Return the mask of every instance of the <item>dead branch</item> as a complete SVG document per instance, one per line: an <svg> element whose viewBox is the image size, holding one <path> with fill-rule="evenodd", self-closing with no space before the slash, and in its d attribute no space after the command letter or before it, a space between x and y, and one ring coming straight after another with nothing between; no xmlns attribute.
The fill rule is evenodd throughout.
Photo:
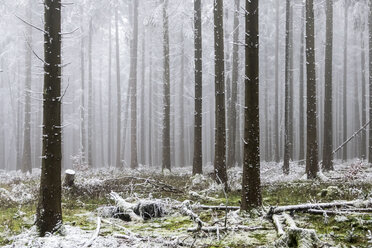
<svg viewBox="0 0 372 248"><path fill-rule="evenodd" d="M363 212L349 211L345 211L339 210L341 211L324 210L313 209L309 209L307 212L307 213L321 215L325 215L323 214L330 215L370 215L370 213L368 212Z"/></svg>
<svg viewBox="0 0 372 248"><path fill-rule="evenodd" d="M94 241L98 236L100 231L101 225L101 218L99 217L97 217L97 227L93 235L89 241L83 246L84 248L87 247L93 246L92 245Z"/></svg>
<svg viewBox="0 0 372 248"><path fill-rule="evenodd" d="M277 215L273 215L272 218L274 225L277 231L279 237L285 234L284 229L283 231L283 227L281 223L280 217Z"/></svg>
<svg viewBox="0 0 372 248"><path fill-rule="evenodd" d="M241 225L237 225L239 226L227 227L214 226L208 227L203 227L202 226L201 231L206 232L209 233L214 233L222 231L238 231L238 230L242 231L246 231L246 232L250 231L263 230L267 230L267 228L260 226L256 227L252 227ZM190 228L186 231L191 232L196 232L200 231L196 228Z"/></svg>
<svg viewBox="0 0 372 248"><path fill-rule="evenodd" d="M224 211L226 210L231 211L235 211L240 210L240 207L236 206L227 206L223 205L217 206L199 205L193 205L192 208L197 209L207 210Z"/></svg>
<svg viewBox="0 0 372 248"><path fill-rule="evenodd" d="M324 203L317 203L313 204L311 203L307 204L293 205L276 207L272 207L269 212L268 215L270 216L288 211L306 211L310 209L319 209L337 207L341 207L352 206L358 203L360 203L360 201L346 201L342 202Z"/></svg>
<svg viewBox="0 0 372 248"><path fill-rule="evenodd" d="M201 230L204 224L204 223L199 217L199 216L192 211L190 205L190 201L184 201L182 204L182 206L181 213L190 217L198 226L196 230L199 231Z"/></svg>

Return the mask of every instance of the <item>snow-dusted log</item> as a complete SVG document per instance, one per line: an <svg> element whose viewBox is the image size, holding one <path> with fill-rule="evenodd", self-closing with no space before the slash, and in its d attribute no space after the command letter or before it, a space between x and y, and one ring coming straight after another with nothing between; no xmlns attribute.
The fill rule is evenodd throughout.
<svg viewBox="0 0 372 248"><path fill-rule="evenodd" d="M65 176L64 183L63 185L67 187L71 187L74 186L75 176L76 174L74 170L69 169L65 171Z"/></svg>
<svg viewBox="0 0 372 248"><path fill-rule="evenodd" d="M226 211L226 208L229 211L233 211L240 210L240 207L236 206L228 206L222 205L216 206L200 205L193 205L192 208L195 209L209 210L222 211Z"/></svg>
<svg viewBox="0 0 372 248"><path fill-rule="evenodd" d="M314 209L310 209L306 211L308 212L306 213L321 215L325 215L323 214L330 215L371 215L370 212L363 212L343 210L323 210Z"/></svg>
<svg viewBox="0 0 372 248"><path fill-rule="evenodd" d="M134 213L134 210L136 206L136 204L133 204L126 201L115 192L111 192L110 195L111 199L115 201L116 205L119 207L122 212L129 215L131 220L141 221L142 220L139 216Z"/></svg>
<svg viewBox="0 0 372 248"><path fill-rule="evenodd" d="M288 211L306 211L310 209L319 209L336 207L340 207L353 206L357 204L361 203L361 201L344 201L342 202L322 203L312 203L296 205L292 205L276 207L272 207L269 212L268 215L270 216L274 214L277 214L282 213Z"/></svg>
<svg viewBox="0 0 372 248"><path fill-rule="evenodd" d="M238 231L238 230L242 231L246 231L246 232L250 231L263 230L267 230L267 228L261 226L253 227L246 226L242 225L239 225L230 227L212 226L208 227L203 227L200 229L194 228L190 228L189 227L188 232L196 232L201 231L205 232L212 233L223 231Z"/></svg>
<svg viewBox="0 0 372 248"><path fill-rule="evenodd" d="M196 229L196 231L200 231L204 225L204 223L199 217L199 216L192 211L190 205L190 201L187 200L183 202L181 206L181 212L182 214L190 217L192 221L193 221L199 226Z"/></svg>
<svg viewBox="0 0 372 248"><path fill-rule="evenodd" d="M87 241L87 243L85 243L83 247L85 248L88 247L92 246L92 245L94 241L98 236L100 231L101 225L101 218L99 217L97 217L97 227L90 240Z"/></svg>
<svg viewBox="0 0 372 248"><path fill-rule="evenodd" d="M273 222L278 234L279 237L280 235L280 237L285 234L280 218L278 215L273 215L272 218Z"/></svg>
<svg viewBox="0 0 372 248"><path fill-rule="evenodd" d="M286 213L283 213L283 217L284 217L287 224L290 228L297 228L297 226L295 222L291 216Z"/></svg>
<svg viewBox="0 0 372 248"><path fill-rule="evenodd" d="M275 243L276 247L291 247L306 248L323 247L323 244L316 234L315 230L298 228L294 228L289 228L286 233L285 235L284 235Z"/></svg>

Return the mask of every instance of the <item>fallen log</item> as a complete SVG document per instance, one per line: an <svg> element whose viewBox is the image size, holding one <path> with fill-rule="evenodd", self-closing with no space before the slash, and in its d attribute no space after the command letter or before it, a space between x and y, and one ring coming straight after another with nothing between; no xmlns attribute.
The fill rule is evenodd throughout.
<svg viewBox="0 0 372 248"><path fill-rule="evenodd" d="M370 213L368 212L363 212L365 213L353 211L345 211L339 210L341 211L324 210L312 209L310 209L306 211L307 213L321 215L355 215L370 215Z"/></svg>
<svg viewBox="0 0 372 248"><path fill-rule="evenodd" d="M278 215L273 215L272 218L274 225L277 231L279 237L280 237L285 234L280 218Z"/></svg>
<svg viewBox="0 0 372 248"><path fill-rule="evenodd" d="M192 208L195 209L210 210L221 211L225 211L227 209L229 211L233 211L240 210L240 207L236 206L227 206L223 205L217 206L199 205L193 205Z"/></svg>
<svg viewBox="0 0 372 248"><path fill-rule="evenodd" d="M319 209L336 207L340 207L353 206L359 203L361 203L361 201L345 201L343 202L323 203L313 203L296 205L292 205L276 207L271 207L271 208L268 213L268 216L270 216L288 211L305 211L311 209Z"/></svg>

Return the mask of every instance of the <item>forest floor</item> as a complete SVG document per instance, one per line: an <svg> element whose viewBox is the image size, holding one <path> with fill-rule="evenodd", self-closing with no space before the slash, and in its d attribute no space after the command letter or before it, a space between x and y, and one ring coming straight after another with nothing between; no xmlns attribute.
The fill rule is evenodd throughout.
<svg viewBox="0 0 372 248"><path fill-rule="evenodd" d="M59 234L43 238L37 237L34 224L40 171L35 169L32 174L25 175L15 172L0 172L0 246L9 247L128 247L278 247L285 247L280 241L275 227L271 219L267 217L270 207L307 203L359 200L372 201L372 168L359 161L336 165L334 172L321 174L318 180L306 180L304 173L305 169L303 165L291 165L291 175L283 175L279 163L262 163L262 180L263 208L246 214L238 211L212 210L203 210L197 207L203 205L217 206L226 204L230 206L239 206L241 186L242 168L233 168L228 171L230 191L226 195L222 188L211 179L213 169L212 165L206 166L204 176L190 176L191 167L175 168L171 173L160 173L159 169L143 166L134 171L109 169L89 171L76 170L76 185L72 188L63 188L63 217L64 225ZM372 214L322 215L315 215L304 212L296 212L293 217L298 227L315 230L321 242L318 247L372 247ZM115 202L110 197L110 192L116 192L126 201L134 203L145 200L158 202L165 210L165 217L148 220L135 220L128 222L117 219L102 217L100 210L104 206L115 206ZM200 217L205 227L219 227L213 232L187 230L198 226L181 209L185 204L185 199L193 206L192 210ZM95 231L100 221L99 235L90 242ZM240 225L250 229L238 230ZM233 230L224 231L225 226Z"/></svg>

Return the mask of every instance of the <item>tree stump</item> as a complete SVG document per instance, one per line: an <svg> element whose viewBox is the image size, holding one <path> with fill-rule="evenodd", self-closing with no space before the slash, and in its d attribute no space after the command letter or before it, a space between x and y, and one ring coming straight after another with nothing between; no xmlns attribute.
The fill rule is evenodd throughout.
<svg viewBox="0 0 372 248"><path fill-rule="evenodd" d="M74 186L75 174L76 174L74 170L69 169L65 171L65 176L64 183L63 185L67 187L72 187Z"/></svg>

